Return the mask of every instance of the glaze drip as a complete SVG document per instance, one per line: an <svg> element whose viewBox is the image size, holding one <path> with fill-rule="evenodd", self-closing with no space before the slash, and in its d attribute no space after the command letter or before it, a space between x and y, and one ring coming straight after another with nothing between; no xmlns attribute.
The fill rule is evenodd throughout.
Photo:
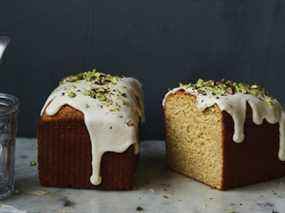
<svg viewBox="0 0 285 213"><path fill-rule="evenodd" d="M269 123L274 124L279 123L279 151L278 156L281 161L285 161L285 114L280 103L277 100L267 96L263 90L261 92L255 91L257 95L251 94L248 88L243 90L238 91L234 90L229 92L230 93L225 92L230 87L226 86L221 90L216 90L217 87L208 89L203 87L204 85L200 87L195 85L180 85L180 86L169 91L165 96L162 103L163 107L168 96L168 95L176 93L178 91L182 90L196 97L197 105L198 109L202 111L212 106L216 105L223 111L225 111L231 115L234 122L234 128L233 141L237 143L243 142L245 137L244 132L244 125L246 118L246 112L247 104L251 107L252 111L252 116L253 122L257 125L261 125L265 119Z"/></svg>
<svg viewBox="0 0 285 213"><path fill-rule="evenodd" d="M92 174L89 181L94 185L99 185L101 182L100 169L101 159L104 153L109 151L114 152L121 153L127 150L130 145L134 145L136 155L138 152L138 136L137 132L139 123L144 117L143 96L141 85L138 81L132 78L120 77L115 77L94 71L83 73L65 78L55 90L50 95L41 111L41 115L46 114L53 117L64 105L68 105L82 112L84 116L84 120L89 134L92 148Z"/></svg>

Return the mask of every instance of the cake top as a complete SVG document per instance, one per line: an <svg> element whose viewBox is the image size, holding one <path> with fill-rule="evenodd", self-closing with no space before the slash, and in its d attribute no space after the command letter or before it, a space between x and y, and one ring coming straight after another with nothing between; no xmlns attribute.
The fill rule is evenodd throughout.
<svg viewBox="0 0 285 213"><path fill-rule="evenodd" d="M143 120L144 116L143 95L141 84L134 78L114 76L102 73L95 70L81 73L64 78L56 89L51 93L42 109L41 115L45 114L49 116L55 115L63 106L67 105L72 107L83 113L85 126L88 131L92 147L92 173L90 180L92 184L97 185L101 183L100 168L101 158L105 152L113 152L120 153L125 151L133 144L135 148L135 153L138 153L138 131L139 121Z"/></svg>
<svg viewBox="0 0 285 213"><path fill-rule="evenodd" d="M122 78L123 77L107 74L100 72L99 72L95 69L93 69L93 70L72 75L65 77L61 82L61 83L70 82L76 82L81 80L85 80L89 82L93 82L95 84L100 85L115 84L119 81L118 80Z"/></svg>
<svg viewBox="0 0 285 213"><path fill-rule="evenodd" d="M239 82L232 81L223 79L219 81L208 80L198 79L194 84L190 83L186 84L180 83L179 87L188 90L186 89L191 89L197 92L201 95L204 95L221 96L233 95L238 93L241 94L245 94L254 96L265 101L270 105L274 104L273 103L273 99L265 89L265 88L257 84L250 84Z"/></svg>
<svg viewBox="0 0 285 213"><path fill-rule="evenodd" d="M101 107L106 106L111 112L119 111L122 106L128 106L129 104L126 92L127 86L118 87L119 81L125 77L116 76L112 76L112 75L99 72L95 69L93 70L73 75L66 77L60 82L60 86L63 90L61 94L63 96L67 96L70 98L76 98L79 94L84 96L89 97L100 102Z"/></svg>

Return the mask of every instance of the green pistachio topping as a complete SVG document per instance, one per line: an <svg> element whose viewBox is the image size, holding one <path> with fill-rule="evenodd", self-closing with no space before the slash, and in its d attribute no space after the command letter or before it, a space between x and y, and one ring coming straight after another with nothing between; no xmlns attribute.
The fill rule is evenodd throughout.
<svg viewBox="0 0 285 213"><path fill-rule="evenodd" d="M72 98L76 97L76 93L72 91L69 91L67 94L68 96Z"/></svg>
<svg viewBox="0 0 285 213"><path fill-rule="evenodd" d="M112 75L99 72L95 69L93 69L93 70L77 74L69 76L63 79L61 83L68 82L76 82L82 80L84 80L95 83L99 85L111 84L115 84L118 82L121 77L117 76L112 76Z"/></svg>
<svg viewBox="0 0 285 213"><path fill-rule="evenodd" d="M114 88L122 77L116 76L112 76L112 75L99 72L95 69L90 71L69 76L65 78L60 82L61 84L66 83L73 83L75 84L68 85L66 91L66 95L71 98L75 97L79 94L90 97L99 101L102 106L107 106L111 112L115 112L119 111L122 106L130 106L130 102L127 102L127 97L128 97L126 92L127 88L126 86ZM82 91L76 88L76 83L81 81L85 81L89 84L90 82L90 88ZM116 100L115 102L114 104L114 100Z"/></svg>
<svg viewBox="0 0 285 213"><path fill-rule="evenodd" d="M232 95L237 93L248 94L255 96L264 100L270 105L274 104L273 103L273 98L269 96L267 92L262 86L255 84L250 84L238 82L231 81L222 79L223 80L218 81L198 79L196 83L192 84L191 83L187 84L179 83L179 87L186 89L191 89L195 90L200 94L204 95L211 94L215 96L219 96Z"/></svg>
<svg viewBox="0 0 285 213"><path fill-rule="evenodd" d="M34 160L30 162L30 166L32 167L37 165L37 162Z"/></svg>

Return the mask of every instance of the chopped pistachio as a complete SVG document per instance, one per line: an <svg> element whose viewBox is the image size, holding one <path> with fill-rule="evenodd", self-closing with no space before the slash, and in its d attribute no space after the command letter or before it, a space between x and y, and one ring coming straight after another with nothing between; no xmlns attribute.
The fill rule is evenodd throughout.
<svg viewBox="0 0 285 213"><path fill-rule="evenodd" d="M107 97L104 95L100 94L96 94L96 98L101 101L103 102L107 100Z"/></svg>
<svg viewBox="0 0 285 213"><path fill-rule="evenodd" d="M191 88L195 90L202 95L204 95L211 94L215 96L219 96L232 95L236 93L249 94L250 94L259 98L264 99L270 104L272 104L272 98L267 95L267 93L264 88L256 84L252 84L252 85L244 83L236 82L223 79L219 81L213 81L211 80L207 81L199 78L195 84L185 84L181 83L180 82L179 87L184 88L186 89Z"/></svg>
<svg viewBox="0 0 285 213"><path fill-rule="evenodd" d="M86 90L81 93L86 96L94 97L93 94L92 90Z"/></svg>
<svg viewBox="0 0 285 213"><path fill-rule="evenodd" d="M110 111L113 112L117 112L121 109L118 107L113 107L115 108L111 108Z"/></svg>
<svg viewBox="0 0 285 213"><path fill-rule="evenodd" d="M187 84L181 83L179 83L179 87L185 88L189 88L193 85L191 83Z"/></svg>
<svg viewBox="0 0 285 213"><path fill-rule="evenodd" d="M78 78L77 77L73 75L74 76L69 76L64 79L66 82L74 82L78 80Z"/></svg>
<svg viewBox="0 0 285 213"><path fill-rule="evenodd" d="M110 83L116 84L118 82L119 78L120 77L118 77L114 76L116 77L111 77L110 81L112 82Z"/></svg>
<svg viewBox="0 0 285 213"><path fill-rule="evenodd" d="M76 97L76 93L72 92L74 91L69 91L67 94L68 96L72 98Z"/></svg>
<svg viewBox="0 0 285 213"><path fill-rule="evenodd" d="M123 105L128 106L131 104L128 102L123 100Z"/></svg>
<svg viewBox="0 0 285 213"><path fill-rule="evenodd" d="M61 81L61 83L66 82L75 82L80 80L93 81L98 84L101 85L107 84L110 83L115 84L119 81L120 77L118 76L114 76L107 74L106 74L99 72L95 69L92 70L74 75L69 76L63 79L63 81Z"/></svg>
<svg viewBox="0 0 285 213"><path fill-rule="evenodd" d="M30 162L30 166L33 167L37 165L37 162L34 160Z"/></svg>
<svg viewBox="0 0 285 213"><path fill-rule="evenodd" d="M198 79L197 83L196 81L196 85L198 88L203 86L204 82L205 81L201 79Z"/></svg>
<svg viewBox="0 0 285 213"><path fill-rule="evenodd" d="M265 96L265 101L268 105L273 106L273 99L271 97L267 96Z"/></svg>
<svg viewBox="0 0 285 213"><path fill-rule="evenodd" d="M65 93L68 97L74 98L77 94L75 93L80 93L85 96L88 96L95 99L100 102L100 105L103 109L103 106L108 108L111 112L115 112L119 111L122 105L127 106L131 104L125 100L128 96L126 92L129 87L125 86L121 89L112 87L117 84L122 77L117 76L113 76L109 74L106 74L99 72L95 69L93 70L69 76L63 79L62 83L73 83L64 85L62 86L66 88ZM72 84L78 81L86 81L90 84L91 88L83 90L79 89L76 84ZM89 104L84 107L89 108Z"/></svg>

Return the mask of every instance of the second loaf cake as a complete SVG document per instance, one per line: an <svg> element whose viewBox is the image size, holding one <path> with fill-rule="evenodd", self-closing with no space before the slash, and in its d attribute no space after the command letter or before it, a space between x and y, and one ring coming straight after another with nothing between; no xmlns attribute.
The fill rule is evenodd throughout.
<svg viewBox="0 0 285 213"><path fill-rule="evenodd" d="M218 82L212 81L205 81L201 79L194 84L183 84L167 93L163 102L166 130L166 137L167 159L169 167L178 172L191 177L212 187L224 190L229 188L251 184L283 176L285 175L285 116L281 104L275 99L269 96L261 86L222 80Z"/></svg>

